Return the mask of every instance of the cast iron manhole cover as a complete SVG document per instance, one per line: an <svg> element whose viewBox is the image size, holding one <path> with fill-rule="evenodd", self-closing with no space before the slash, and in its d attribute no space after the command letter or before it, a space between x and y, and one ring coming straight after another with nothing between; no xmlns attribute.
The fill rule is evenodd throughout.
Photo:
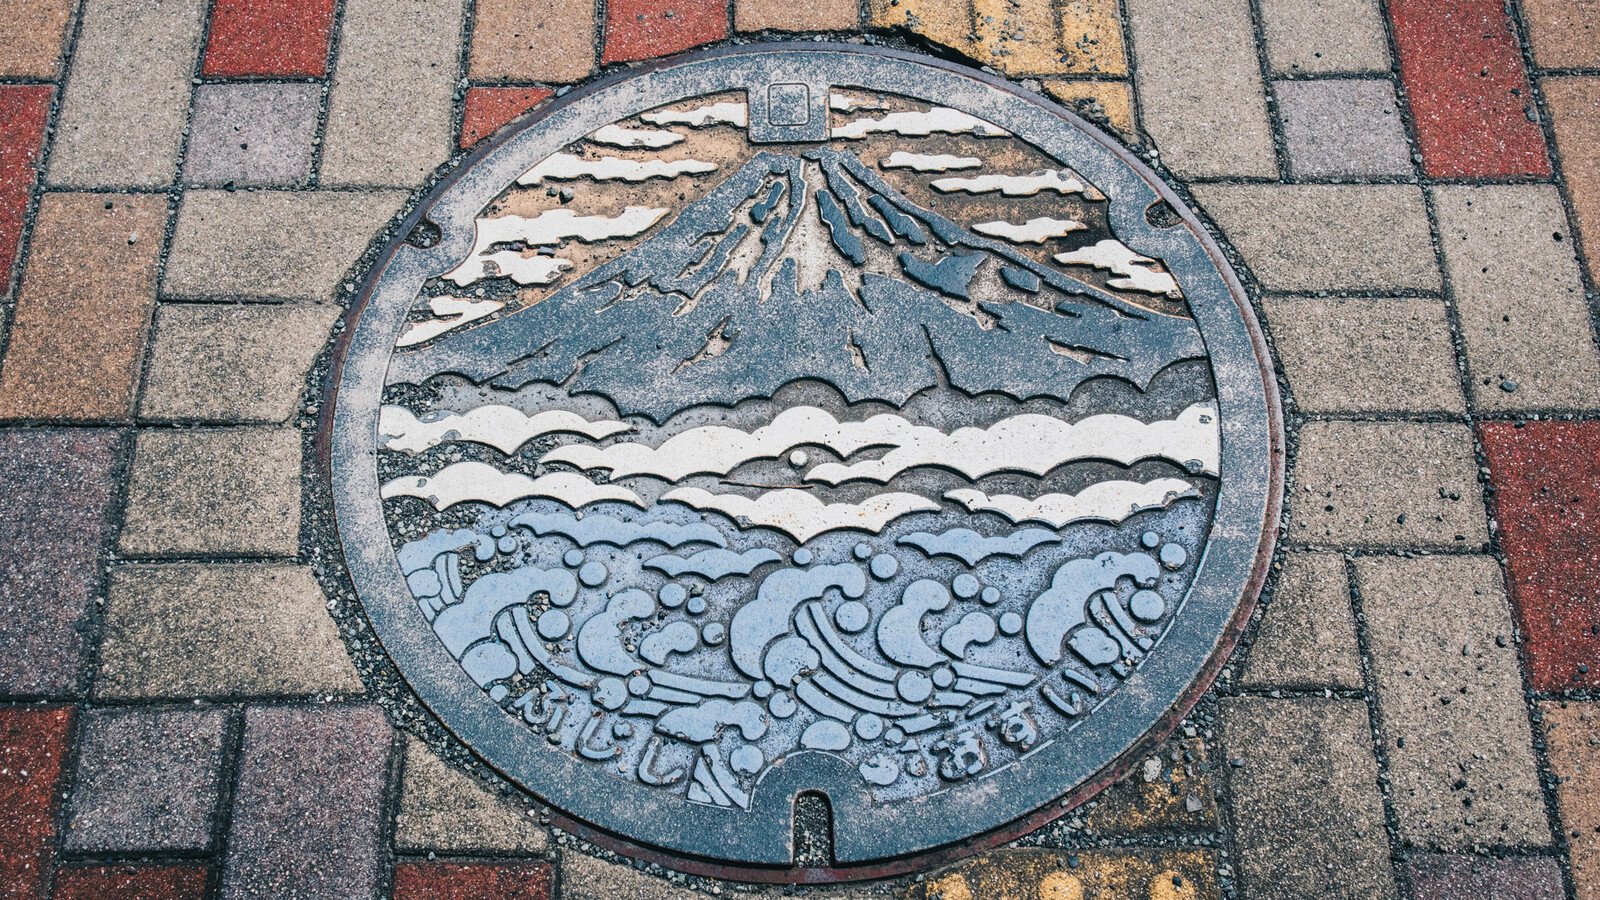
<svg viewBox="0 0 1600 900"><path fill-rule="evenodd" d="M1128 154L1076 117L977 73L900 54L787 44L691 58L578 90L462 167L414 215L433 239L394 243L375 269L342 351L329 455L338 529L353 582L386 652L427 707L485 762L587 829L672 864L764 877L813 878L891 871L920 854L996 840L1043 821L1103 782L1119 757L1172 721L1202 689L1255 595L1277 508L1276 409L1252 315L1221 254L1177 196ZM823 795L833 820L827 872L797 869L793 844L796 797Z"/></svg>

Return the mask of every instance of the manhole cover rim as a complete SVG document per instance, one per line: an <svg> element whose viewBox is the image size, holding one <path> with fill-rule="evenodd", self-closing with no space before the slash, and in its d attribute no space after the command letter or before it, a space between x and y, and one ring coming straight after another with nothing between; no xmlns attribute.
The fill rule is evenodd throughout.
<svg viewBox="0 0 1600 900"><path fill-rule="evenodd" d="M1215 677L1251 611L1274 549L1283 478L1281 415L1268 352L1247 297L1219 247L1183 199L1133 155L1073 114L998 79L962 67L897 51L848 45L783 43L734 47L694 54L619 74L568 94L463 161L407 215L401 236L425 218L441 227L444 239L426 250L394 240L373 265L347 318L329 378L331 423L322 436L339 540L362 607L402 677L435 717L486 764L552 806L581 830L616 836L617 847L673 867L762 880L800 880L802 870L738 856L740 837L723 810L696 806L671 797L595 807L582 800L617 787L581 761L541 752L543 742L488 701L431 634L415 628L415 602L392 558L373 551L389 546L376 482L376 420L394 338L421 283L466 255L471 246L474 215L529 165L599 127L660 105L732 87L728 66L778 67L798 73L822 69L831 84L919 97L937 95L939 104L1000 123L1031 145L1108 189L1114 231L1124 242L1179 272L1213 367L1221 418L1223 473L1254 472L1256 477L1223 477L1204 555L1162 646L1104 705L1093 728L1079 728L1035 753L1060 761L1073 777L1038 785L1039 765L1012 766L994 774L988 794L999 799L976 811L949 791L900 804L890 816L847 778L824 779L814 772L781 793L786 797L801 786L826 790L835 798L835 850L839 863L827 878L869 877L904 870L933 856L1014 836L1059 815L1103 786L1119 766L1167 733ZM1158 229L1145 221L1145 209L1164 200L1181 219L1181 227ZM765 781L786 781L780 769Z"/></svg>

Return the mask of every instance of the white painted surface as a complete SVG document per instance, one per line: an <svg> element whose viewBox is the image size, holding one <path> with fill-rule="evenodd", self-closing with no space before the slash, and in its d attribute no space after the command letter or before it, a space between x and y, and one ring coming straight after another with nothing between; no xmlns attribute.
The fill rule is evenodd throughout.
<svg viewBox="0 0 1600 900"><path fill-rule="evenodd" d="M698 488L680 488L664 493L662 500L682 503L696 509L717 511L743 522L782 530L801 544L818 534L841 529L855 529L878 533L892 520L913 512L936 510L940 504L927 498L907 493L887 493L874 496L858 504L843 503L825 504L804 490L782 489L765 492L754 499L732 494L714 494Z"/></svg>
<svg viewBox="0 0 1600 900"><path fill-rule="evenodd" d="M641 114L639 118L646 123L659 126L672 125L685 125L697 128L720 124L725 124L743 127L748 124L748 106L742 102L719 102L687 110L662 110Z"/></svg>
<svg viewBox="0 0 1600 900"><path fill-rule="evenodd" d="M1180 498L1197 496L1198 492L1190 482L1175 478L1163 478L1144 483L1120 480L1106 481L1091 485L1076 495L1052 493L1033 498L1005 494L991 496L976 489L961 489L945 492L944 497L961 504L970 512L993 512L1004 516L1013 523L1038 522L1059 528L1073 522L1092 520L1119 523L1134 513L1166 507Z"/></svg>
<svg viewBox="0 0 1600 900"><path fill-rule="evenodd" d="M890 113L878 118L861 118L831 129L830 136L837 139L861 139L872 133L885 133L921 137L937 133L970 134L988 137L1007 136L1008 132L984 120L950 108L934 107L926 111L910 111Z"/></svg>
<svg viewBox="0 0 1600 900"><path fill-rule="evenodd" d="M503 308L504 302L492 300L476 300L446 296L435 296L429 302L430 309L437 318L423 322L411 323L396 341L396 347L411 346L431 339L470 322L486 317Z"/></svg>
<svg viewBox="0 0 1600 900"><path fill-rule="evenodd" d="M959 156L948 154L922 154L896 150L878 164L884 169L905 168L920 172L938 172L978 168L982 165L980 158Z"/></svg>
<svg viewBox="0 0 1600 900"><path fill-rule="evenodd" d="M385 483L379 491L383 499L408 496L424 499L440 511L461 502L483 502L499 507L524 499L541 498L557 500L576 510L589 504L605 501L620 501L643 508L646 504L633 492L615 485L598 485L575 473L561 472L543 475L535 479L519 473L507 473L481 462L469 461L450 464L433 476L404 476Z"/></svg>
<svg viewBox="0 0 1600 900"><path fill-rule="evenodd" d="M1043 243L1048 240L1065 236L1074 231L1086 229L1086 224L1075 220L1038 217L1021 224L999 221L979 223L972 226L974 231L983 234L998 237L1013 243Z"/></svg>
<svg viewBox="0 0 1600 900"><path fill-rule="evenodd" d="M685 139L685 135L669 130L645 129L632 129L609 123L587 137L590 142L623 148L645 148L658 149L673 145Z"/></svg>
<svg viewBox="0 0 1600 900"><path fill-rule="evenodd" d="M1158 261L1138 254L1116 239L1104 239L1092 245L1072 251L1058 254L1052 258L1061 265L1085 265L1112 272L1119 277L1107 281L1108 287L1179 297L1180 290L1174 278L1170 274L1150 268Z"/></svg>
<svg viewBox="0 0 1600 900"><path fill-rule="evenodd" d="M555 153L541 161L517 179L518 184L528 186L540 184L547 180L570 180L589 178L598 181L620 180L630 182L639 182L655 178L670 179L689 174L702 174L716 170L717 166L713 163L690 159L637 161L608 156L595 160L585 159L568 153Z"/></svg>
<svg viewBox="0 0 1600 900"><path fill-rule="evenodd" d="M416 453L447 442L468 441L493 447L509 455L528 441L547 434L571 433L597 440L630 430L629 425L616 421L591 422L573 412L561 410L546 410L529 415L512 407L501 405L488 405L476 407L464 413L444 412L429 413L419 419L406 406L384 405L379 412L379 441L383 449Z"/></svg>
<svg viewBox="0 0 1600 900"><path fill-rule="evenodd" d="M961 192L977 194L997 192L1003 196L1032 196L1044 191L1051 191L1065 195L1080 194L1087 199L1095 200L1104 199L1102 195L1070 170L1046 170L1025 175L990 174L967 178L950 178L935 180L930 185L935 189L944 193Z"/></svg>

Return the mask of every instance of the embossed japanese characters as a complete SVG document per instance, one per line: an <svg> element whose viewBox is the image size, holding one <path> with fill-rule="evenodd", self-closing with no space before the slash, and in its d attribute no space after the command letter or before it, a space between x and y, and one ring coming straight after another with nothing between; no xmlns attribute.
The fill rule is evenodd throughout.
<svg viewBox="0 0 1600 900"><path fill-rule="evenodd" d="M469 164L417 210L444 235L432 248L396 243L375 270L340 361L331 448L335 510L351 578L386 650L429 709L488 763L576 820L637 845L746 868L792 866L791 807L801 791L828 796L835 874L848 874L1047 816L1193 694L1254 591L1276 504L1275 414L1248 308L1215 247L1175 196L1106 139L1040 101L962 72L896 55L790 45L699 58L581 91Z"/></svg>

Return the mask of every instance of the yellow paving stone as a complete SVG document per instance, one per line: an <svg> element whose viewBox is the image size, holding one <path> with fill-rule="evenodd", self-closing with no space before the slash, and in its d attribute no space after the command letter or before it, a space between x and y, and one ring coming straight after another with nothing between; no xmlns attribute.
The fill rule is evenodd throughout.
<svg viewBox="0 0 1600 900"><path fill-rule="evenodd" d="M974 0L975 44L973 54L980 61L1010 75L1083 74L1125 74L1126 68L1115 0Z"/></svg>
<svg viewBox="0 0 1600 900"><path fill-rule="evenodd" d="M1151 849L1059 851L1038 849L1016 849L991 852L969 859L908 888L906 900L1215 900L1222 895L1215 876L1216 860L1213 852L1202 850L1182 851Z"/></svg>
<svg viewBox="0 0 1600 900"><path fill-rule="evenodd" d="M1094 81L1056 78L1044 80L1043 85L1046 94L1088 119L1102 125L1107 125L1125 140L1137 141L1137 131L1134 121L1133 95L1129 84L1119 81Z"/></svg>
<svg viewBox="0 0 1600 900"><path fill-rule="evenodd" d="M905 28L933 42L966 52L973 50L973 13L972 0L869 0L869 22L871 26L881 28Z"/></svg>

